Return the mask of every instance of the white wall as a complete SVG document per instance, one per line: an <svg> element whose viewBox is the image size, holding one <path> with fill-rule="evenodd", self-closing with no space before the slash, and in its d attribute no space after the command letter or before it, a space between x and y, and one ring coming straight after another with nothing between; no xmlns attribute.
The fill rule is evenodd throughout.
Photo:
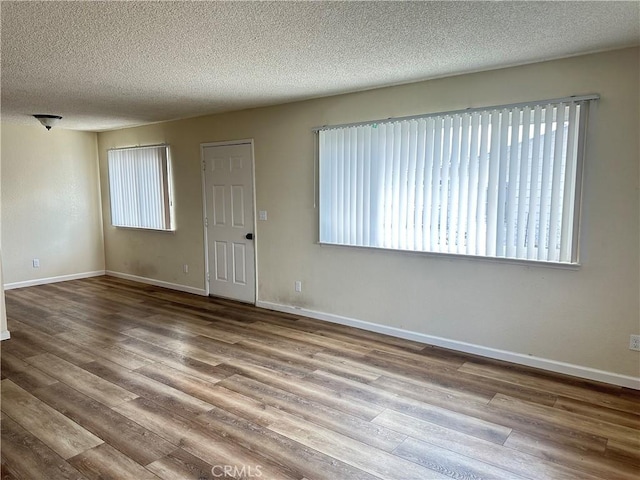
<svg viewBox="0 0 640 480"><path fill-rule="evenodd" d="M6 312L5 303L4 288L2 270L2 257L0 251L0 340L4 340L8 338L9 333L8 333Z"/></svg>
<svg viewBox="0 0 640 480"><path fill-rule="evenodd" d="M640 333L639 230L639 50L634 48L283 105L102 133L98 134L107 269L200 289L204 287L201 181L199 143L247 138L255 139L257 209L268 211L268 222L258 222L256 241L259 269L259 300L329 313L458 341L635 377L640 376L640 354L628 350L629 334ZM314 137L310 130L315 126L591 93L602 95L594 114L586 159L580 269L573 270L317 245L317 212L314 207ZM173 234L121 230L110 227L105 151L109 148L162 142L171 144L174 165L177 232ZM303 293L294 293L295 280L303 281ZM190 264L190 274L182 274L183 263Z"/></svg>
<svg viewBox="0 0 640 480"><path fill-rule="evenodd" d="M4 287L2 271L2 258L1 247L0 249L0 340L7 339L9 334L8 332L5 302ZM2 160L1 154L0 157L0 244L1 246L2 217L1 196L2 198L1 192Z"/></svg>
<svg viewBox="0 0 640 480"><path fill-rule="evenodd" d="M49 131L39 125L25 126L3 123L1 133L2 174L1 179L2 230L1 235L5 288L40 283L48 279L63 278L104 270L104 255L97 158L97 134L89 132L79 132L55 128ZM32 268L33 258L40 259L40 269Z"/></svg>

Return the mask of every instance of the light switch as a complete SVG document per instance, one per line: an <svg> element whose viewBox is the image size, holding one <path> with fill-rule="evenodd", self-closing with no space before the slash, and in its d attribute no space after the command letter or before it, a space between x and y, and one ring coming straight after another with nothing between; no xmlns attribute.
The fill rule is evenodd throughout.
<svg viewBox="0 0 640 480"><path fill-rule="evenodd" d="M267 219L267 211L259 211L259 220L262 221L266 221Z"/></svg>

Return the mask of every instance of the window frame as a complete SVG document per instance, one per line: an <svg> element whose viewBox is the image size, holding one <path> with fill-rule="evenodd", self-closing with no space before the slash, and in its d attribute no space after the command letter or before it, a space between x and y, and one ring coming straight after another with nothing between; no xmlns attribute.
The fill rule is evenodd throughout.
<svg viewBox="0 0 640 480"><path fill-rule="evenodd" d="M580 234L582 195L582 187L588 124L588 114L592 103L600 98L597 94L543 100L474 108L384 119L336 125L326 125L312 129L316 136L316 159L317 177L315 183L318 212L318 244L324 246L334 246L380 250L452 258L463 258L484 261L494 261L511 263L576 269L580 267ZM572 201L573 216L568 218L564 202L560 211L560 229L565 221L570 223L571 239L569 247L570 260L563 260L561 255L559 260L532 258L522 258L511 256L495 256L486 254L438 251L407 248L397 248L385 246L333 242L323 238L323 200L321 142L320 131L335 129L344 129L363 126L374 126L412 120L477 113L498 111L508 109L529 108L532 116L535 107L553 104L573 104L580 105L573 124L569 124L569 128L575 128L576 137L574 146L576 157L572 179L570 203ZM525 191L529 190L534 181L530 175ZM569 152L563 149L562 155L569 159ZM537 138L544 137L544 133L535 131ZM562 180L560 188L564 189L566 181ZM523 129L524 120L517 125ZM569 117L563 117L564 121L569 123ZM556 125L555 116L552 124ZM534 141L532 136L529 141ZM406 211L411 212L411 207ZM562 248L559 244L558 251Z"/></svg>
<svg viewBox="0 0 640 480"><path fill-rule="evenodd" d="M110 222L112 227L120 229L127 229L164 232L175 232L174 212L173 203L173 188L170 147L168 144L154 144L117 148L112 148L107 150L107 160L108 182L110 205ZM137 224L116 224L114 221L114 181L114 169L112 169L112 152L135 151L151 150L155 149L159 151L158 160L160 161L159 178L159 190L162 213L161 218L162 225L152 226L145 226L140 219L140 214L136 217ZM140 195L140 186L137 177L133 180L136 185L135 191L137 203L135 209L139 211L144 200ZM135 175L140 173L139 171L132 173ZM142 160L139 158L133 160Z"/></svg>

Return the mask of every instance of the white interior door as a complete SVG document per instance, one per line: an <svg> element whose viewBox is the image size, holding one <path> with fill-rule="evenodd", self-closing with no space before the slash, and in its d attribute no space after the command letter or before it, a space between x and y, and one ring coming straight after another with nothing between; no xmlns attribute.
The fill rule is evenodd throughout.
<svg viewBox="0 0 640 480"><path fill-rule="evenodd" d="M253 167L252 144L204 146L203 152L205 195L205 227L207 232L209 294L246 302L255 303L255 252L253 236L254 232Z"/></svg>

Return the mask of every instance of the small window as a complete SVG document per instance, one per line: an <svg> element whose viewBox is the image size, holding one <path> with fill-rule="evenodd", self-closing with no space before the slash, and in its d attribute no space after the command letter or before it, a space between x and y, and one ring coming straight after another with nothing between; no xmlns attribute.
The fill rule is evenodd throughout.
<svg viewBox="0 0 640 480"><path fill-rule="evenodd" d="M319 197L320 243L563 263L578 263L578 226L584 133L589 102L598 96L585 97L469 110L319 129Z"/></svg>
<svg viewBox="0 0 640 480"><path fill-rule="evenodd" d="M171 210L172 205L171 196L169 149L167 145L161 145L108 150L108 159L109 181L111 207L111 222L113 226L158 230L173 230Z"/></svg>

